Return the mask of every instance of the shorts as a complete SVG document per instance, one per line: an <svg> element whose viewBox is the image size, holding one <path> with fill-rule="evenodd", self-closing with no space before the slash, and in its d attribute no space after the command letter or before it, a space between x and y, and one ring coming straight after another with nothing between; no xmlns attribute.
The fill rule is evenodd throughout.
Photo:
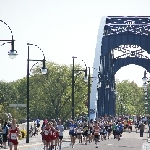
<svg viewBox="0 0 150 150"><path fill-rule="evenodd" d="M127 124L126 127L127 128L130 126Z"/></svg>
<svg viewBox="0 0 150 150"><path fill-rule="evenodd" d="M87 137L88 136L88 132L84 132L83 135L83 137Z"/></svg>
<svg viewBox="0 0 150 150"><path fill-rule="evenodd" d="M59 139L62 140L63 138L63 136L59 136Z"/></svg>
<svg viewBox="0 0 150 150"><path fill-rule="evenodd" d="M76 136L76 133L70 133L68 134L74 137Z"/></svg>
<svg viewBox="0 0 150 150"><path fill-rule="evenodd" d="M18 145L18 140L15 140L9 139L9 144L13 143L11 144L15 145Z"/></svg>
<svg viewBox="0 0 150 150"><path fill-rule="evenodd" d="M95 140L96 139L99 139L99 135L94 135Z"/></svg>
<svg viewBox="0 0 150 150"><path fill-rule="evenodd" d="M108 133L111 133L112 131L112 129L108 129Z"/></svg>
<svg viewBox="0 0 150 150"><path fill-rule="evenodd" d="M113 135L116 135L116 131L114 129L113 131Z"/></svg>
<svg viewBox="0 0 150 150"><path fill-rule="evenodd" d="M37 124L37 128L41 127L40 126L40 124Z"/></svg>
<svg viewBox="0 0 150 150"><path fill-rule="evenodd" d="M77 133L77 135L81 135L81 133Z"/></svg>
<svg viewBox="0 0 150 150"><path fill-rule="evenodd" d="M54 135L51 135L50 138L50 140L56 140L58 138Z"/></svg>
<svg viewBox="0 0 150 150"><path fill-rule="evenodd" d="M120 135L122 133L120 132L116 132L116 135Z"/></svg>
<svg viewBox="0 0 150 150"><path fill-rule="evenodd" d="M7 134L3 134L3 142L7 142Z"/></svg>

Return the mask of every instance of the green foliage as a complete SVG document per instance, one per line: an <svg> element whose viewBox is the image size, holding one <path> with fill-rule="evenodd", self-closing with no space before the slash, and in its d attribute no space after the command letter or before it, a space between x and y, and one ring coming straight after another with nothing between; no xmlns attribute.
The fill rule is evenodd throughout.
<svg viewBox="0 0 150 150"><path fill-rule="evenodd" d="M72 66L62 65L56 64L51 62L47 62L48 73L46 75L42 75L39 70L40 66L37 66L33 71L30 77L30 119L34 119L38 117L38 118L43 119L47 118L48 119L56 118L60 117L63 121L71 117L71 111L72 105L71 107L72 93ZM24 118L26 118L26 108L11 108L10 109L9 104L26 104L27 98L26 100L27 94L27 85L26 78L23 78L23 79L16 80L18 81L8 83L4 82L0 82L0 105L2 106L0 111L4 112L8 112L12 114L12 116L18 120L18 121ZM87 113L87 107L85 106L85 102L87 99L87 83L84 82L84 72L75 72L75 115L79 115L82 111L83 112ZM75 69L76 70L82 70L81 66L77 65L76 64Z"/></svg>
<svg viewBox="0 0 150 150"><path fill-rule="evenodd" d="M116 110L118 114L121 114L121 110L122 112L122 114L130 115L140 115L145 113L144 108L143 90L142 88L137 86L137 84L132 81L132 82L127 81L129 80L125 80L121 82L117 81L116 84L116 92L117 90L116 97ZM122 108L121 106L122 104Z"/></svg>
<svg viewBox="0 0 150 150"><path fill-rule="evenodd" d="M32 89L31 91L30 89L30 104L31 116L34 118L38 117L42 118L47 117L47 119L52 118L57 118L59 117L63 119L63 120L71 116L71 102L72 96L71 98L72 93L72 89L71 85L72 81L71 82L72 76L72 66L60 65L49 62L48 64L47 62L47 67L49 71L47 75L43 76L44 75L39 75L39 73L34 70L34 74L31 78L30 81L30 85ZM77 116L80 111L81 108L83 112L84 111L88 111L86 107L85 109L84 102L87 98L87 85L88 84L84 83L83 77L84 79L84 73L81 73L75 77L76 81L75 82L75 106L76 114ZM76 66L74 70L79 69L81 70L82 68L78 66Z"/></svg>
<svg viewBox="0 0 150 150"><path fill-rule="evenodd" d="M39 119L43 119L48 118L46 119L61 118L63 121L71 117L72 101L72 66L62 65L57 64L52 62L47 62L48 73L46 75L42 75L39 70L40 70L40 66L37 66L33 71L30 76L30 90L29 94L30 100L30 119L34 119L38 117ZM3 81L0 82L0 116L3 120L7 120L3 114L7 113L11 113L13 117L17 119L18 121L26 118L26 108L10 108L8 104L26 104L27 100L27 82L25 78L12 82L8 83ZM121 109L123 114L145 114L144 103L144 97L143 88L139 87L133 82L129 82L127 79L121 82L117 81L116 84L116 88L117 92L116 97L116 110L118 114L121 114ZM87 83L84 82L84 72L75 71L75 108L74 108L76 117L80 114L87 114L87 108L86 104L87 100ZM74 70L83 70L80 65L76 65ZM150 95L150 88L148 85L148 95ZM148 112L150 112L150 108L148 108ZM150 96L148 100L150 103Z"/></svg>

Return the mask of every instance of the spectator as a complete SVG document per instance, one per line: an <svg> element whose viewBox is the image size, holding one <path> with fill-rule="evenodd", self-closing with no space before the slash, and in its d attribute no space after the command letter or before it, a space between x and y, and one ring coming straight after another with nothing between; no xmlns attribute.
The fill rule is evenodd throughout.
<svg viewBox="0 0 150 150"><path fill-rule="evenodd" d="M2 126L3 136L3 143L4 149L8 149L6 147L7 138L8 132L8 128L7 123L6 121L3 127Z"/></svg>

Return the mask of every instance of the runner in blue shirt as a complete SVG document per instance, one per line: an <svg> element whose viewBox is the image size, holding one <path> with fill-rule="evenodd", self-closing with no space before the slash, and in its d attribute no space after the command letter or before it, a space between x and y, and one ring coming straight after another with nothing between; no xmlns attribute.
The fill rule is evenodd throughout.
<svg viewBox="0 0 150 150"><path fill-rule="evenodd" d="M118 122L117 126L116 124L116 130L115 128L116 132L116 140L117 138L119 142L120 139L120 136L122 132L123 128L122 124L120 123L122 122Z"/></svg>
<svg viewBox="0 0 150 150"><path fill-rule="evenodd" d="M70 125L69 126L69 136L70 134L72 148L74 148L75 141L76 137L76 129L77 125L73 122L75 121L71 121Z"/></svg>

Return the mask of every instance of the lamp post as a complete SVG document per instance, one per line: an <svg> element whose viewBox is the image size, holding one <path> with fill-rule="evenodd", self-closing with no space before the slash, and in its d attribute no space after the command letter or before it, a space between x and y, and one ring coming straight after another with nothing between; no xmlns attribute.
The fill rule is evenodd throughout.
<svg viewBox="0 0 150 150"><path fill-rule="evenodd" d="M29 47L34 44L27 43L28 49L27 65L27 132L26 143L29 143L29 115L30 111L29 113L29 106L30 108L29 104L30 100L29 93L29 74L30 76L29 71L30 71L29 68L29 62L32 61L43 62L43 67L41 69L42 74L46 74L47 72L47 70L45 64L45 60L46 62L44 54L42 55L44 56L43 60L36 60L30 59L29 54ZM39 48L41 50L37 45L33 45Z"/></svg>
<svg viewBox="0 0 150 150"><path fill-rule="evenodd" d="M90 97L91 89L90 91L91 85L91 83L90 82L92 78L98 79L97 78L99 77L91 77L90 68L89 66L88 68L88 79L86 78L83 80L86 82L88 82L88 123L90 123L90 112L91 114L90 109ZM99 82L97 86L100 87L101 85ZM94 67L94 69L95 69L95 68ZM96 110L97 112L97 109Z"/></svg>
<svg viewBox="0 0 150 150"><path fill-rule="evenodd" d="M74 77L74 72L77 71L81 71L85 72L85 78L87 78L87 69L86 64L85 67L86 67L85 70L75 70L74 67L75 64L74 59L78 57L73 56L72 58L73 60L72 75L72 119L73 121L75 116L74 111L74 88L75 84Z"/></svg>
<svg viewBox="0 0 150 150"><path fill-rule="evenodd" d="M90 86L91 88L90 79L91 79L90 72L90 67L88 67L88 77L87 81L85 77L85 82L89 81L88 82L88 125L90 121Z"/></svg>
<svg viewBox="0 0 150 150"><path fill-rule="evenodd" d="M100 109L98 104L99 100L98 102L100 95L101 97L100 92L100 90L99 90L101 87L101 83L100 78L99 81L97 84L97 96L98 94L97 100L97 119L98 121L99 113L98 112L100 112L101 115L102 111L102 107L100 107ZM100 110L101 111L98 110L99 107ZM99 78L99 74L98 77Z"/></svg>
<svg viewBox="0 0 150 150"><path fill-rule="evenodd" d="M88 78L85 78L84 81L87 82L88 82L88 125L90 122L90 86L91 88L90 79L91 79L90 72L90 67L88 67Z"/></svg>
<svg viewBox="0 0 150 150"><path fill-rule="evenodd" d="M123 109L123 105L121 101L120 105L121 103L121 117L122 115Z"/></svg>
<svg viewBox="0 0 150 150"><path fill-rule="evenodd" d="M149 106L147 99L148 94L147 96L148 81L149 82L150 82L147 77L146 75L147 73L146 69L144 72L144 77L142 79L143 83L142 87L143 86L144 93L145 97L144 96L145 100L145 104L144 102L145 106L145 114L147 112L148 104Z"/></svg>
<svg viewBox="0 0 150 150"><path fill-rule="evenodd" d="M110 101L109 92L110 84L109 86L110 82L107 78L105 82L106 86L105 88L105 92L106 96L105 94L106 98L107 96L108 104L104 107L109 107L107 108L108 112L107 110L107 115L109 118L110 112ZM109 106L107 106L107 105L108 105Z"/></svg>
<svg viewBox="0 0 150 150"><path fill-rule="evenodd" d="M11 43L11 49L8 53L9 57L12 59L13 59L18 55L16 50L14 50L14 43L15 39L14 41L12 31L10 27L9 25L8 27L8 24L2 20L0 20L0 22L4 23L9 29L12 35L11 39L7 40L0 40L1 41L9 43ZM4 42L1 46L5 44Z"/></svg>

